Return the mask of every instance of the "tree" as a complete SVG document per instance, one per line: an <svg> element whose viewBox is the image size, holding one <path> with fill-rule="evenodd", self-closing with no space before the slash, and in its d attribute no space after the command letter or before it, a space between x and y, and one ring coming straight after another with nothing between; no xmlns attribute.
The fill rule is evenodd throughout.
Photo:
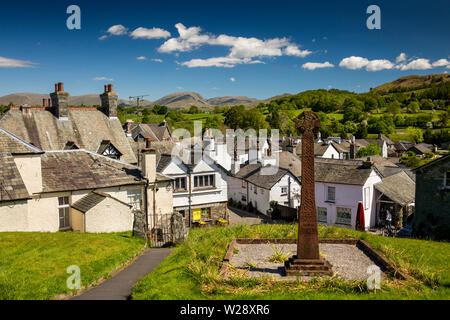
<svg viewBox="0 0 450 320"><path fill-rule="evenodd" d="M216 129L220 128L221 122L220 116L218 115L211 115L205 120L204 127L206 129L212 129L212 128Z"/></svg>
<svg viewBox="0 0 450 320"><path fill-rule="evenodd" d="M396 114L400 113L402 108L402 104L399 101L395 100L391 102L386 107L388 112L395 115Z"/></svg>
<svg viewBox="0 0 450 320"><path fill-rule="evenodd" d="M419 128L412 127L408 127L406 130L410 140L417 144L423 142L424 138L423 137L423 133L421 129Z"/></svg>
<svg viewBox="0 0 450 320"><path fill-rule="evenodd" d="M356 156L359 158L374 155L382 155L381 151L381 147L379 146L375 143L371 143L365 147L359 149Z"/></svg>
<svg viewBox="0 0 450 320"><path fill-rule="evenodd" d="M152 110L155 114L165 115L168 111L168 110L167 106L157 105L155 105Z"/></svg>
<svg viewBox="0 0 450 320"><path fill-rule="evenodd" d="M184 120L185 118L184 114L179 110L173 110L169 112L168 112L166 116L166 118L167 118L175 122L179 122Z"/></svg>
<svg viewBox="0 0 450 320"><path fill-rule="evenodd" d="M197 114L201 113L201 110L196 106L193 105L189 108L188 113L191 114Z"/></svg>
<svg viewBox="0 0 450 320"><path fill-rule="evenodd" d="M407 111L410 113L418 113L420 109L420 106L418 102L416 101L412 101L412 103L411 101L407 107Z"/></svg>

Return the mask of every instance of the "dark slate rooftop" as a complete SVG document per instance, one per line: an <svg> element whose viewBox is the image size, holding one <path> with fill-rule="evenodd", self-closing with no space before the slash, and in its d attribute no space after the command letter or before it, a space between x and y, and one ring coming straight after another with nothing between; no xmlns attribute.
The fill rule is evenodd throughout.
<svg viewBox="0 0 450 320"><path fill-rule="evenodd" d="M44 192L84 190L125 185L140 184L144 183L140 169L137 167L124 162L111 159L86 150L72 150L68 151L58 151L46 152L42 157L42 168L43 186Z"/></svg>
<svg viewBox="0 0 450 320"><path fill-rule="evenodd" d="M31 198L27 190L19 172L14 161L13 157L10 153L4 152L0 152L0 202L18 200Z"/></svg>
<svg viewBox="0 0 450 320"><path fill-rule="evenodd" d="M255 164L249 164L241 168L239 172L234 176L242 179L252 184L265 189L269 190L285 175L289 173L289 170L280 167L275 174L271 174L267 175L262 174L262 165L259 163Z"/></svg>
<svg viewBox="0 0 450 320"><path fill-rule="evenodd" d="M395 202L403 206L413 203L415 200L415 183L411 179L405 172L402 171L398 173L383 179L383 181L379 183L375 184L375 188L381 192L386 196Z"/></svg>
<svg viewBox="0 0 450 320"><path fill-rule="evenodd" d="M340 184L359 185L364 185L373 170L374 167L366 166L363 161L351 160L318 159L315 159L315 181L320 182Z"/></svg>
<svg viewBox="0 0 450 320"><path fill-rule="evenodd" d="M13 134L1 128L0 129L0 152L5 152L13 154L38 154L43 153L43 151L28 143L19 138Z"/></svg>
<svg viewBox="0 0 450 320"><path fill-rule="evenodd" d="M131 134L134 139L139 135L142 135L145 139L149 138L153 141L162 141L171 139L171 134L166 122L159 124L137 124L135 123L131 124Z"/></svg>
<svg viewBox="0 0 450 320"><path fill-rule="evenodd" d="M109 118L103 112L91 109L83 110L69 107L68 116L68 120L59 120L54 114L47 110L31 110L29 115L22 114L22 111L11 109L0 119L0 126L12 133L21 139L45 151L58 150L63 150L69 141L73 142L79 148L94 152L98 150L103 140L110 140L113 145L123 154L121 160L130 163L137 163L137 160L132 150L131 146L124 133L120 121L116 118Z"/></svg>

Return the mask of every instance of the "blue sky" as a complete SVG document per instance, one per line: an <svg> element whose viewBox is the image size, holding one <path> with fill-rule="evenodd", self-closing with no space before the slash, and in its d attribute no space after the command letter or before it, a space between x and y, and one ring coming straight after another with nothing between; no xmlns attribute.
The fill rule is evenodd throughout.
<svg viewBox="0 0 450 320"><path fill-rule="evenodd" d="M0 13L0 96L17 92L49 93L55 82L64 81L66 90L72 95L102 92L104 83L113 83L121 98L126 99L131 95L149 94L152 101L175 91L195 91L206 97L243 95L262 99L284 93L295 93L309 89L334 88L363 92L382 83L411 74L431 74L449 71L450 49L450 13L448 1L283 1L247 0L233 1L127 1L19 1L3 3ZM374 4L381 8L381 30L370 30L366 27L367 7ZM68 30L66 9L73 3L81 8L81 30Z"/></svg>

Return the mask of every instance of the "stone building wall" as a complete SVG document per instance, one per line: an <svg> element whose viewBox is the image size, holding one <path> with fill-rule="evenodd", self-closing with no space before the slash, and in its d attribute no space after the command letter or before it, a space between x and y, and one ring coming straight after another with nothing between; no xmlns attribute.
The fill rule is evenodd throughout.
<svg viewBox="0 0 450 320"><path fill-rule="evenodd" d="M415 211L413 221L413 235L419 237L432 238L438 240L450 240L450 189L444 187L446 172L450 170L450 156L432 165L427 166L416 170L416 196Z"/></svg>

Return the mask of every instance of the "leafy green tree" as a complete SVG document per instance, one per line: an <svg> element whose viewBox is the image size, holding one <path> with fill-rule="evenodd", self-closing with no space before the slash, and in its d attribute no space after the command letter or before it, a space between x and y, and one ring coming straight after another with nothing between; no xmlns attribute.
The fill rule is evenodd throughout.
<svg viewBox="0 0 450 320"><path fill-rule="evenodd" d="M400 113L402 109L402 105L399 101L395 100L391 102L386 106L387 112L388 112L395 115L396 114Z"/></svg>
<svg viewBox="0 0 450 320"><path fill-rule="evenodd" d="M209 116L205 121L204 125L204 129L219 129L222 123L221 119L219 115L211 115L213 116Z"/></svg>
<svg viewBox="0 0 450 320"><path fill-rule="evenodd" d="M191 114L197 114L201 113L201 110L196 106L193 105L189 108L188 113Z"/></svg>
<svg viewBox="0 0 450 320"><path fill-rule="evenodd" d="M179 122L185 120L185 116L182 111L178 110L172 110L167 113L166 118L167 118L175 122Z"/></svg>
<svg viewBox="0 0 450 320"><path fill-rule="evenodd" d="M424 138L423 137L423 133L421 129L419 128L412 127L408 127L406 130L408 136L410 140L417 144L423 142Z"/></svg>
<svg viewBox="0 0 450 320"><path fill-rule="evenodd" d="M164 115L168 112L168 110L167 106L159 105L155 105L152 110L155 114Z"/></svg>
<svg viewBox="0 0 450 320"><path fill-rule="evenodd" d="M356 156L359 158L361 157L365 157L373 155L381 155L381 147L379 146L375 143L371 143L365 147L359 149Z"/></svg>
<svg viewBox="0 0 450 320"><path fill-rule="evenodd" d="M420 106L418 102L417 101L413 101L409 103L407 107L407 111L410 113L415 113L419 112L420 108Z"/></svg>

